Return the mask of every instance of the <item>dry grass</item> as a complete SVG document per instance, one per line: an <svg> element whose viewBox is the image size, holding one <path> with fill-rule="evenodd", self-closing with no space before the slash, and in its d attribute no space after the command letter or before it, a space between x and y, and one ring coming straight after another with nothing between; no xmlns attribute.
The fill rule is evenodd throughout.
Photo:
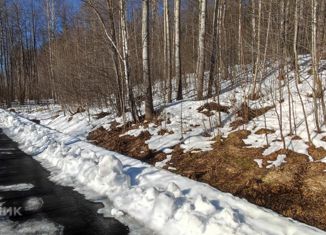
<svg viewBox="0 0 326 235"><path fill-rule="evenodd" d="M111 114L110 112L101 112L95 115L96 120L97 119L101 119Z"/></svg>
<svg viewBox="0 0 326 235"><path fill-rule="evenodd" d="M199 112L204 114L209 117L210 116L214 115L215 114L211 111L214 111L228 113L229 113L229 111L230 107L221 105L217 103L213 102L209 102L211 103L207 103L197 109L198 111Z"/></svg>
<svg viewBox="0 0 326 235"><path fill-rule="evenodd" d="M308 154L312 156L314 160L320 160L326 157L326 151L323 147L319 147L317 148L316 146L312 145L310 145L308 149Z"/></svg>
<svg viewBox="0 0 326 235"><path fill-rule="evenodd" d="M260 135L272 134L275 133L275 130L268 129L264 128L260 129L255 132L255 134Z"/></svg>
<svg viewBox="0 0 326 235"><path fill-rule="evenodd" d="M127 131L123 127L113 129L109 131L101 127L89 133L88 140L95 140L95 144L108 149L114 151L124 154L137 159L145 161L149 159L153 156L153 153L145 143L151 136L148 131L142 132L138 137L130 136L131 135L119 136Z"/></svg>
<svg viewBox="0 0 326 235"><path fill-rule="evenodd" d="M162 128L159 132L158 130L158 135L162 135L162 136L166 134L173 134L174 133L171 129L170 131L164 128Z"/></svg>
<svg viewBox="0 0 326 235"><path fill-rule="evenodd" d="M237 116L241 119L238 119L231 123L230 125L233 129L233 130L242 125L246 124L253 119L260 116L264 114L273 108L275 107L273 106L269 106L261 108L256 109L252 109L246 104L248 103L242 103L240 109L236 112Z"/></svg>

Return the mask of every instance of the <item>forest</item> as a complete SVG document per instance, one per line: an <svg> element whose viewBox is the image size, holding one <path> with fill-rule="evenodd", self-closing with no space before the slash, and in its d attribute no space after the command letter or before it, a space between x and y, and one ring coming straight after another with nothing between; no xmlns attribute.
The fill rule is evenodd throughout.
<svg viewBox="0 0 326 235"><path fill-rule="evenodd" d="M133 119L137 120L144 112L150 120L154 114L153 101L153 84L159 84L163 103L168 103L175 99L180 100L187 85L185 75L195 73L198 101L218 94L221 79L250 84L251 88L247 95L248 100L259 97L260 83L266 75L268 65L278 63L279 67L278 71L280 78L286 75L285 66L290 65L295 69L298 54L312 54L312 72L314 76L314 95L317 100L324 88L317 69L320 58L325 57L326 30L324 26L326 19L325 1L321 0L304 1L300 0L244 1L207 0L199 1L174 1L164 0L140 1L84 0L76 10L69 1L51 0L46 1L38 0L21 1L17 0L1 0L0 7L1 46L0 77L1 102L10 106L11 102L16 101L22 104L28 100L38 101L51 99L67 107L112 106L120 115L128 108L132 110ZM209 71L208 83L203 84L205 71ZM146 112L138 109L144 100ZM174 80L176 84L174 91L172 84Z"/></svg>
<svg viewBox="0 0 326 235"><path fill-rule="evenodd" d="M326 0L0 0L0 160L3 152L10 155L6 149L1 149L1 144L15 141L20 149L37 161L50 172L49 179L59 185L70 186L91 201L100 202L104 205L95 217L112 217L133 229L144 235L159 234L179 235L252 234L280 235L301 234L323 234L326 230L326 50ZM2 206L2 196L0 184L0 211Z"/></svg>

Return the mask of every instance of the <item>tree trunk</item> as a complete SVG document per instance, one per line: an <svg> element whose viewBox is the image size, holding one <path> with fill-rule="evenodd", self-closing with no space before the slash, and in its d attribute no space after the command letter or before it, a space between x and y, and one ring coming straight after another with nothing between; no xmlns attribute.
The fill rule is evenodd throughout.
<svg viewBox="0 0 326 235"><path fill-rule="evenodd" d="M256 6L255 1L257 0L251 0L252 14L251 18L252 34L252 63L254 67L255 65L255 53L256 37ZM255 69L255 68L253 68L252 70L254 73Z"/></svg>
<svg viewBox="0 0 326 235"><path fill-rule="evenodd" d="M121 69L120 61L118 53L114 48L115 47L111 46L114 68L115 75L116 77L116 81L118 88L116 95L118 115L121 115L123 112L123 104L122 87L122 83L121 72L120 67ZM117 38L114 20L113 0L107 0L107 4L109 9L109 14L108 14L110 21L111 36L112 38L113 44L117 45Z"/></svg>
<svg viewBox="0 0 326 235"><path fill-rule="evenodd" d="M204 75L205 65L205 45L206 25L206 10L207 4L206 0L201 0L200 3L199 24L198 48L197 69L196 68L197 83L197 99L202 101L203 97Z"/></svg>
<svg viewBox="0 0 326 235"><path fill-rule="evenodd" d="M210 62L210 69L209 74L208 89L207 96L208 98L212 97L212 89L214 82L215 71L216 65L217 56L218 42L218 24L219 4L219 0L215 0L214 10L213 29L213 37L212 42L213 40L212 46L212 52Z"/></svg>
<svg viewBox="0 0 326 235"><path fill-rule="evenodd" d="M262 7L262 3L263 2L259 1L258 6L258 22L257 37L257 41L256 48L257 46L256 52L257 50L256 60L254 66L254 67L253 88L251 94L251 99L255 100L260 97L259 96L260 89L259 88L257 89L258 75L260 67L260 49L261 31L261 19ZM256 37L256 29L254 32L254 36Z"/></svg>
<svg viewBox="0 0 326 235"><path fill-rule="evenodd" d="M313 83L313 93L314 109L315 121L317 132L321 132L319 120L318 103L317 99L321 96L320 90L318 73L317 56L316 46L317 40L316 41L317 35L317 1L315 0L311 0L311 8L312 12L311 13L312 17L311 26L312 27L311 34L311 49L312 63Z"/></svg>
<svg viewBox="0 0 326 235"><path fill-rule="evenodd" d="M127 89L127 96L129 100L131 111L132 116L134 121L138 123L139 119L137 112L136 105L133 92L133 87L130 80L130 76L129 57L129 52L127 36L126 18L125 15L125 0L120 0L120 15L121 33L123 49L122 57L124 68L124 74L125 82ZM126 119L125 116L124 119Z"/></svg>
<svg viewBox="0 0 326 235"><path fill-rule="evenodd" d="M175 77L177 84L178 88L177 93L177 100L181 100L183 99L183 95L182 93L183 89L182 86L181 69L180 50L180 0L175 0L174 3L174 11L175 31Z"/></svg>
<svg viewBox="0 0 326 235"><path fill-rule="evenodd" d="M238 30L238 58L239 68L240 74L242 74L243 58L243 53L242 36L242 0L239 0L238 4L239 10Z"/></svg>
<svg viewBox="0 0 326 235"><path fill-rule="evenodd" d="M324 94L322 82L319 76L319 61L317 53L317 38L318 34L317 30L318 24L317 19L317 13L318 1L316 0L311 0L312 16L312 46L311 50L312 58L312 64L313 80L314 106L317 131L320 132L320 127L318 113L318 103L317 99L320 99L322 104L323 114L324 118L323 119L323 123L326 124L326 112L324 100Z"/></svg>
<svg viewBox="0 0 326 235"><path fill-rule="evenodd" d="M170 30L169 13L169 9L168 0L164 0L164 48L164 75L165 79L168 83L168 89L167 87L168 93L168 102L171 103L172 101L172 88L173 90L172 83L172 78L171 59L171 55L170 36Z"/></svg>
<svg viewBox="0 0 326 235"><path fill-rule="evenodd" d="M148 25L149 11L149 1L147 0L142 0L142 47L143 75L143 80L145 83L146 94L145 97L145 118L146 120L150 120L153 118L154 112L153 106L152 89L151 79L150 75L149 56L149 49L148 51L149 43L149 29Z"/></svg>
<svg viewBox="0 0 326 235"><path fill-rule="evenodd" d="M303 0L295 0L295 6L294 25L294 31L293 48L294 56L295 68L294 72L295 76L295 84L296 88L300 101L302 109L304 116L305 125L309 143L312 144L311 136L310 135L309 126L303 100L299 89L299 85L298 85L300 81L299 69L298 60L297 44L298 38L298 31L299 23L298 10L299 2Z"/></svg>
<svg viewBox="0 0 326 235"><path fill-rule="evenodd" d="M46 1L47 21L47 25L48 43L49 63L49 71L50 83L51 95L54 100L56 100L55 82L53 66L53 48L52 43L54 36L53 38L54 24L54 4L53 0L48 0L50 1Z"/></svg>

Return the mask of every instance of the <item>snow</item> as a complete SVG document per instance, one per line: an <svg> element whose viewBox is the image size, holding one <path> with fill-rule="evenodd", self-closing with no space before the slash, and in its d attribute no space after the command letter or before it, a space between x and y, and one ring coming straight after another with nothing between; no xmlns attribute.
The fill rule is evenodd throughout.
<svg viewBox="0 0 326 235"><path fill-rule="evenodd" d="M118 210L115 208L114 207L111 211L111 215L115 217L120 217L124 215L124 213L123 212Z"/></svg>
<svg viewBox="0 0 326 235"><path fill-rule="evenodd" d="M132 136L137 137L143 132L147 130L149 130L141 126L139 128L127 131L125 134L124 134L120 136L128 135Z"/></svg>
<svg viewBox="0 0 326 235"><path fill-rule="evenodd" d="M54 223L47 220L48 219L36 220L37 219L30 220L24 221L26 222L19 223L8 220L2 220L0 216L0 234L11 235L20 235L37 234L58 235L64 234L63 233L63 226Z"/></svg>
<svg viewBox="0 0 326 235"><path fill-rule="evenodd" d="M27 199L23 206L25 211L30 211L32 212L40 210L43 206L44 203L42 198L36 197L32 197L28 199Z"/></svg>
<svg viewBox="0 0 326 235"><path fill-rule="evenodd" d="M288 146L288 148L293 150L298 153L304 154L309 156L308 151L307 152L308 145L302 142L304 141L300 140L292 140L292 138L288 136L289 137L285 137L286 146ZM270 146L264 150L263 155L266 156L283 149L283 145L281 141L275 141L271 143L270 142Z"/></svg>
<svg viewBox="0 0 326 235"><path fill-rule="evenodd" d="M276 160L274 161L266 161L271 164L266 167L267 168L272 168L273 166L277 168L278 167L279 167L284 163L286 163L285 158L286 160L286 155L282 154L283 155L278 155Z"/></svg>
<svg viewBox="0 0 326 235"><path fill-rule="evenodd" d="M287 235L302 234L325 234L324 232L288 218L283 217L269 210L258 207L244 200L219 191L209 186L149 165L126 156L97 147L84 141L76 135L70 136L54 130L33 123L15 114L0 110L0 128L3 128L4 132L20 144L20 148L32 156L51 172L51 180L62 185L70 185L81 191L81 186L86 191L95 193L100 198L107 198L113 203L113 209L104 203L104 208L99 213L122 216L130 216L159 234L179 235L200 234L251 234ZM192 141L186 142L187 134L184 134L182 141L189 145L188 151L199 147L193 145ZM210 142L206 137L200 137L193 142ZM178 133L173 135L176 142ZM195 128L195 133L200 131ZM79 131L84 134L84 129Z"/></svg>
<svg viewBox="0 0 326 235"><path fill-rule="evenodd" d="M171 154L173 151L173 149L165 148L163 151L163 153L167 154Z"/></svg>
<svg viewBox="0 0 326 235"><path fill-rule="evenodd" d="M261 159L254 159L254 161L258 164L259 168L262 168L263 167L262 163L263 165L263 160Z"/></svg>
<svg viewBox="0 0 326 235"><path fill-rule="evenodd" d="M20 143L21 148L32 155L51 171L51 180L64 185L69 185L86 194L90 198L108 198L112 203L101 199L105 207L98 211L105 216L116 216L121 220L130 221L128 216L136 219L160 234L294 234L324 234L324 232L278 215L271 211L254 206L246 201L221 192L208 186L159 169L167 165L174 147L179 144L184 152L211 151L214 137L221 134L225 138L229 133L242 129L250 130L251 134L244 141L248 148L264 148L263 156L267 156L283 149L278 117L276 111L280 112L280 103L276 102L276 106L263 115L255 118L248 123L234 130L230 127L230 123L236 119L235 114L240 106L249 87L239 85L233 86L228 80L221 83L222 92L219 98L222 105L231 107L229 114L221 113L222 127L218 127L218 113L214 111L212 116L208 117L196 110L201 106L215 100L197 101L191 100L195 93L194 75L187 75L185 100L162 106L162 97L157 97L162 93L154 92L154 106L160 109L162 122L158 125L151 123L147 127L141 126L121 135L139 136L143 131L148 131L152 137L146 142L151 150L164 152L169 156L154 167L122 155L96 147L84 141L90 131L102 126L110 131L112 121L122 123L122 117L116 117L112 110L92 109L84 113L78 113L71 116L64 114L59 105L50 105L47 109L28 110L18 109L24 117L41 120L42 127L31 123L16 114L10 114L4 111L0 111L0 124L10 136ZM284 101L282 105L282 123L285 145L288 149L307 155L310 161L315 161L308 153L307 137L302 108L294 82L293 72L289 72L290 84L290 94L285 85L282 89ZM325 135L326 127L322 127L322 133L315 133L313 109L311 94L312 80L309 74L309 56L300 56L300 72L302 83L298 85L306 110L313 144L317 147L325 147L325 142L321 140ZM249 101L250 108L260 108L274 105L273 100L280 98L278 92L277 69L272 66L266 71L270 74L262 83L263 98L255 101ZM278 155L276 161L268 161L268 170L287 164L285 155ZM289 96L292 100L293 111L292 124L296 125L296 134L300 139L290 135ZM275 133L264 135L254 134L260 128L275 129ZM100 111L110 112L114 114L97 119L92 116ZM263 159L253 159L259 167L263 167ZM141 230L135 228L136 234L146 234ZM163 129L169 131L162 135L158 133ZM320 73L322 80L326 75L325 71ZM155 84L154 91L161 88ZM177 168L168 166L169 171ZM321 66L325 66L325 61L321 61ZM130 121L130 113L126 117ZM326 158L320 161L326 163Z"/></svg>
<svg viewBox="0 0 326 235"><path fill-rule="evenodd" d="M178 169L174 167L168 167L168 170L174 170L174 171Z"/></svg>
<svg viewBox="0 0 326 235"><path fill-rule="evenodd" d="M291 68L284 68L288 71L289 83L289 91L286 86L287 80L283 81L282 91L284 102L279 103L278 80L278 63L272 63L266 67L266 77L262 80L261 87L262 98L258 100L249 100L245 98L251 86L243 86L241 77L237 76L234 84L227 80L221 82L221 94L219 98L221 104L230 107L230 113L221 113L221 120L224 127L218 127L219 120L217 111L212 111L213 115L209 117L196 110L207 102L217 102L214 98L196 102L193 98L196 94L195 75L190 73L185 77L187 86L185 88L184 100L168 104L162 104L162 88L160 83L154 84L154 103L156 108L161 111L159 118L164 121L157 125L149 123L148 128L144 125L122 134L138 137L143 131L150 131L151 137L146 143L153 152L171 149L179 144L185 152L199 152L212 150L213 139L218 135L226 136L233 131L243 129L250 130L251 134L244 141L248 148L265 148L263 155L266 156L283 149L279 127L280 123L276 111L282 115L282 126L285 145L288 149L307 155L310 161L314 161L307 151L308 145L308 137L306 133L303 110L295 84L294 74ZM112 110L106 108L102 109L92 108L87 112L74 114L73 116L66 115L58 105L50 105L48 110L41 107L16 108L22 115L31 119L39 119L43 125L81 140L85 140L88 132L101 126L109 130L113 121L122 123L122 117L117 117ZM299 59L301 84L299 84L299 90L302 96L313 143L317 147L325 146L325 142L321 140L325 136L326 126L322 126L322 133L315 133L315 128L313 108L313 101L311 97L313 80L309 74L311 57L303 54ZM234 130L229 126L236 118L236 113L246 99L250 108L260 108L274 105L274 101L276 106L263 115L255 118L248 123ZM326 73L326 60L320 60L320 78L325 81ZM274 129L275 133L264 135L258 135L254 133L261 128ZM107 112L111 114L101 119L97 119L93 116L100 112ZM296 132L291 134L290 123L291 116L292 126L296 125ZM289 97L291 99L292 113L289 112ZM163 129L169 131L163 135L158 134ZM298 136L302 139L294 139L293 134ZM282 113L279 111L282 104ZM250 72L247 79L251 78ZM127 119L131 116L128 112Z"/></svg>
<svg viewBox="0 0 326 235"><path fill-rule="evenodd" d="M0 191L28 191L34 187L34 185L30 184L16 184L14 185L5 185L7 186L0 185Z"/></svg>
<svg viewBox="0 0 326 235"><path fill-rule="evenodd" d="M160 162L156 162L155 167L162 168L167 165L168 162L171 161L172 157L172 155L167 155L167 158Z"/></svg>
<svg viewBox="0 0 326 235"><path fill-rule="evenodd" d="M202 135L206 132L209 132L209 130L217 125L217 116L215 115L210 118L201 113L197 112L197 109L206 103L202 101L197 102L195 101L189 101L185 101L171 105L165 108L161 116L164 121L162 122L161 127L168 130L173 132L173 134L166 134L162 136L157 134L152 135L151 139L146 142L150 149L158 151L173 147L179 143L181 147L186 152L196 150L204 151L208 151L212 149L211 146L212 142L210 137L205 137ZM168 118L171 122L167 122Z"/></svg>

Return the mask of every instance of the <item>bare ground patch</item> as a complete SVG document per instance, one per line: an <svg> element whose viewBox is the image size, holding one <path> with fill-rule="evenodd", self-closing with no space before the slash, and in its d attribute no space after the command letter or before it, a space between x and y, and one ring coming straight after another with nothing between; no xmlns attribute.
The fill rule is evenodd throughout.
<svg viewBox="0 0 326 235"><path fill-rule="evenodd" d="M242 125L246 124L251 120L255 118L264 114L273 108L275 107L273 106L269 106L261 108L253 109L249 107L247 103L242 103L240 108L237 112L236 114L239 119L236 120L231 123L230 125L233 129L233 130Z"/></svg>
<svg viewBox="0 0 326 235"><path fill-rule="evenodd" d="M213 102L208 102L210 103L206 103L198 108L197 111L204 114L209 117L213 115L215 114L211 111L214 111L228 113L229 113L229 111L230 107L221 105L217 103Z"/></svg>
<svg viewBox="0 0 326 235"><path fill-rule="evenodd" d="M89 133L88 140L92 140L97 145L103 147L112 151L115 151L128 156L141 160L145 161L152 157L153 153L152 152L145 143L151 136L148 131L142 132L139 136L135 137L129 135L119 136L127 131L122 127L116 127L109 131L101 127Z"/></svg>
<svg viewBox="0 0 326 235"><path fill-rule="evenodd" d="M308 147L308 153L312 156L314 160L320 160L326 157L326 151L323 147L319 147L317 148L316 146L312 145Z"/></svg>
<svg viewBox="0 0 326 235"><path fill-rule="evenodd" d="M277 131L269 129L263 128L258 130L254 133L258 135L272 134L276 132Z"/></svg>

